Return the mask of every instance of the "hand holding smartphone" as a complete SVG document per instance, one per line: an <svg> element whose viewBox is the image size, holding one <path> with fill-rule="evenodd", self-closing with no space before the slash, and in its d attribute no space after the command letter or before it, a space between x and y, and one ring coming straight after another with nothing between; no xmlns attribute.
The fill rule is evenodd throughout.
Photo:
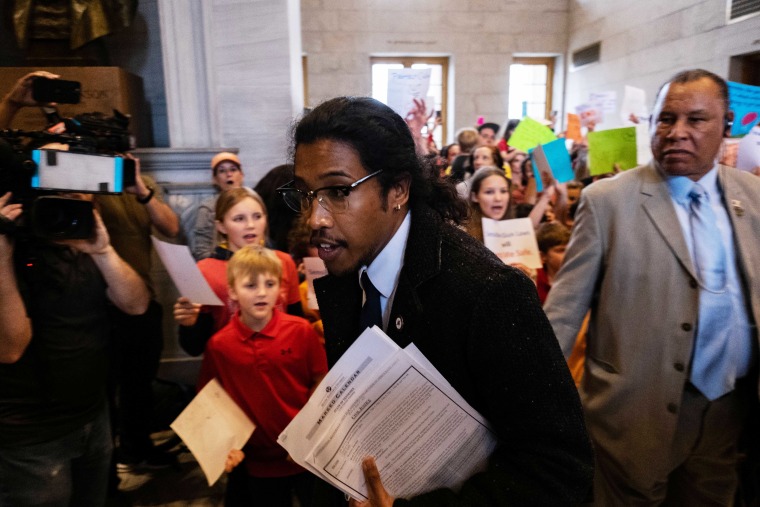
<svg viewBox="0 0 760 507"><path fill-rule="evenodd" d="M40 103L48 103L79 104L81 96L81 84L77 81L70 81L59 79L51 79L43 77L36 77L32 84L32 96L34 100Z"/></svg>

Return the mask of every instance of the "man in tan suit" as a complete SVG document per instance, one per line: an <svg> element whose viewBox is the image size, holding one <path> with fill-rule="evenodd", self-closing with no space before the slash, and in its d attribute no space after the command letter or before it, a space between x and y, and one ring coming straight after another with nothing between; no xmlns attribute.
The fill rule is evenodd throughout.
<svg viewBox="0 0 760 507"><path fill-rule="evenodd" d="M660 89L650 124L653 162L594 184L583 191L573 233L563 264L544 307L565 354L569 355L587 309L591 309L584 377L580 389L588 426L596 450L595 505L732 505L737 485L736 445L750 407L757 402L757 325L760 309L760 178L716 163L723 137L728 135L732 119L725 80L704 70L680 72ZM707 249L697 235L702 226L692 221L701 196L694 196L695 181L708 192L704 206L713 214L709 224L715 234ZM721 259L720 267L708 272L703 270L705 252Z"/></svg>

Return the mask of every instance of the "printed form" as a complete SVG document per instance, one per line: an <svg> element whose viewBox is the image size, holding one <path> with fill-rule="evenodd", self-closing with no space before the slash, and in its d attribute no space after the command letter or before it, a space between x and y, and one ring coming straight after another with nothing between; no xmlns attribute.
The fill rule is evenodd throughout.
<svg viewBox="0 0 760 507"><path fill-rule="evenodd" d="M443 487L457 490L466 479L484 469L497 441L486 420L462 398L413 345L402 350L376 326L365 331L345 353L320 384L309 401L277 440L296 462L354 498L363 500L367 498L367 490L360 463L365 456L374 456L386 491L397 497L406 498Z"/></svg>

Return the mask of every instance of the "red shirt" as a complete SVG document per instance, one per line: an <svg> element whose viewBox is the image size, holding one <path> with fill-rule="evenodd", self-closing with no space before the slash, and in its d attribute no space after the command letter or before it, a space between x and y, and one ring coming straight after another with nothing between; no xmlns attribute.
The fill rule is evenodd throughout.
<svg viewBox="0 0 760 507"><path fill-rule="evenodd" d="M304 319L274 310L272 319L261 332L253 332L241 321L239 312L235 314L228 324L211 338L207 344L202 363L198 385L199 390L215 376L225 390L257 426L244 448L246 469L249 475L260 477L281 477L304 472L299 465L287 460L287 453L276 441L278 436L307 402L314 378L325 374L328 370L325 351L311 325Z"/></svg>
<svg viewBox="0 0 760 507"><path fill-rule="evenodd" d="M537 277L536 282L537 290L540 302L543 306L548 296L549 290L551 289L551 285L548 279L546 272L542 267L537 270Z"/></svg>
<svg viewBox="0 0 760 507"><path fill-rule="evenodd" d="M211 313L214 321L214 331L218 331L229 321L231 316L238 310L237 303L229 298L227 287L227 277L226 270L228 260L213 258L205 258L196 264L214 292L224 304L223 306L203 306L202 311ZM299 279L296 266L290 255L277 250L273 250L282 263L282 279L280 285L280 291L276 308L286 313L288 305L300 302Z"/></svg>

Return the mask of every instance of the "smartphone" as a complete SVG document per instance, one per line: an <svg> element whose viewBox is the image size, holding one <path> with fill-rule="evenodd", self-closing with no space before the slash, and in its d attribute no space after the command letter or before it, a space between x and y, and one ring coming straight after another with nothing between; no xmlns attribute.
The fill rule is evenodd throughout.
<svg viewBox="0 0 760 507"><path fill-rule="evenodd" d="M51 102L67 104L79 104L81 96L81 82L58 79L52 79L41 77L36 77L32 84L32 96L35 101L43 103L47 103Z"/></svg>

